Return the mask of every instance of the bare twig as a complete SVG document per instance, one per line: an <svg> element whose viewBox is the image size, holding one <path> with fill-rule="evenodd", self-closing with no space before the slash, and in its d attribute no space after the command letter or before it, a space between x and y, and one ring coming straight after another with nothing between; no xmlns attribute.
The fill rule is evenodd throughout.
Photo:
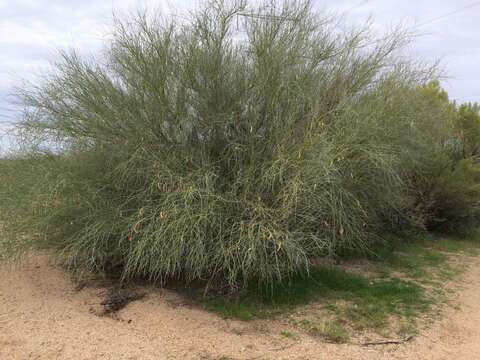
<svg viewBox="0 0 480 360"><path fill-rule="evenodd" d="M403 339L383 340L370 342L366 342L361 344L363 346L385 345L398 344L402 344L407 342L414 338L412 337L414 336L409 336Z"/></svg>

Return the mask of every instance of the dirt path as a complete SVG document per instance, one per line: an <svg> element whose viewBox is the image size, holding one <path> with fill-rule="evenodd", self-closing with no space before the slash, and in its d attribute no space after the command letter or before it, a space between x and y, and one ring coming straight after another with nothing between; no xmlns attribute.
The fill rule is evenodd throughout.
<svg viewBox="0 0 480 360"><path fill-rule="evenodd" d="M365 348L354 344L342 345L327 344L318 339L304 335L298 340L287 339L279 333L289 325L278 321L267 323L260 321L246 323L222 320L214 315L183 304L182 299L168 291L149 289L146 299L131 304L119 313L118 319L97 316L90 310L100 302L99 289L85 289L77 292L64 273L49 264L46 256L34 256L22 265L14 268L0 264L0 360L35 359L49 360L56 359L110 359L114 360L133 359L299 359L358 360L367 359L464 360L480 359L480 259L476 258L463 277L457 296L458 309L448 308L443 317L407 344Z"/></svg>

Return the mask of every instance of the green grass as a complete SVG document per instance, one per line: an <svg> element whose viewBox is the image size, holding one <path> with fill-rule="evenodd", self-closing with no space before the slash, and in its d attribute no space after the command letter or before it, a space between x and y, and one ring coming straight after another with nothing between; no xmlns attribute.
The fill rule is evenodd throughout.
<svg viewBox="0 0 480 360"><path fill-rule="evenodd" d="M455 253L462 252L474 256L480 254L480 242L475 239L480 238L479 233L475 232L465 238L458 238L460 239L442 237L435 240L433 243L429 244L434 250L450 253Z"/></svg>
<svg viewBox="0 0 480 360"><path fill-rule="evenodd" d="M298 339L298 336L295 334L289 331L281 331L280 334L281 335L287 338L292 339Z"/></svg>
<svg viewBox="0 0 480 360"><path fill-rule="evenodd" d="M400 247L397 251L391 253L387 256L379 259L383 264L379 265L386 271L391 270L401 271L411 277L416 278L424 278L428 277L428 268L434 266L439 266L445 263L449 259L446 255L440 252L423 246L419 244L409 244Z"/></svg>
<svg viewBox="0 0 480 360"><path fill-rule="evenodd" d="M338 321L322 323L313 322L305 319L298 322L297 325L302 329L312 336L321 337L330 342L337 343L344 343L348 342L349 338L349 334L343 323Z"/></svg>
<svg viewBox="0 0 480 360"><path fill-rule="evenodd" d="M399 244L378 250L371 263L375 270L373 275L359 274L346 271L339 267L324 267L313 269L308 277L300 276L291 279L288 285L277 285L267 293L252 287L236 296L211 296L200 300L203 307L227 318L234 318L247 321L257 318L266 318L289 313L295 318L295 308L303 306L301 313L307 317L293 322L294 326L313 336L320 336L329 341L341 343L347 342L351 331L372 330L379 332L389 332L389 321L392 316L398 319L396 335L415 334L417 317L433 308L433 306L444 302L446 294L444 286L446 282L454 279L464 271L466 265L462 262L449 261L456 255L476 255L480 246L479 242L469 239L464 240L434 237L406 244ZM323 312L318 313L307 306L313 302L321 305ZM287 331L280 333L286 337L291 337L292 333Z"/></svg>
<svg viewBox="0 0 480 360"><path fill-rule="evenodd" d="M350 273L338 268L320 268L312 271L309 277L300 277L291 280L289 286L278 286L271 295L254 291L247 292L236 298L221 297L217 296L201 300L204 307L219 314L224 317L245 320L269 317L291 310L298 306L307 304L312 301L320 301L329 305L331 310L335 301L348 299L350 304L344 311L348 317L352 317L367 324L366 326L378 326L383 325L390 314L398 314L404 316L411 316L427 308L429 303L420 286L411 282L398 279L381 279L371 280L363 276Z"/></svg>
<svg viewBox="0 0 480 360"><path fill-rule="evenodd" d="M393 242L387 247L376 252L376 256L372 257L376 264L380 273L385 277L390 276L392 272L400 272L406 277L414 279L418 282L425 284L439 281L450 280L463 271L462 263L453 265L448 261L451 255L456 254L462 254L472 256L478 255L480 248L480 242L476 241L476 234L472 234L469 238L457 238L439 237L432 235L424 234L422 239L409 243Z"/></svg>

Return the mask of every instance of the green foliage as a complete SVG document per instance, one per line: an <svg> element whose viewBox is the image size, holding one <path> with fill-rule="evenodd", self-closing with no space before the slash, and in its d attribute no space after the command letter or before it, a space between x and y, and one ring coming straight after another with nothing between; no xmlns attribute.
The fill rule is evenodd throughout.
<svg viewBox="0 0 480 360"><path fill-rule="evenodd" d="M466 104L462 104L458 109L458 116L456 126L459 133L461 153L463 158L476 157L477 159L480 154L480 107L477 103L473 104L468 103Z"/></svg>
<svg viewBox="0 0 480 360"><path fill-rule="evenodd" d="M330 21L313 12L309 2L286 1L281 7L269 1L254 9L241 2L213 1L185 22L143 14L117 23L113 38L102 58L84 60L74 52L62 54L52 73L20 94L27 110L19 127L28 150L19 158L0 165L2 181L2 215L13 240L6 246L14 251L32 246L54 249L62 262L74 270L113 272L124 278L142 277L161 282L172 279L217 281L234 289L255 281L265 285L288 281L294 274L307 272L314 257L351 251L364 252L385 230L413 224L421 226L477 218L472 208L460 209L466 203L476 204L476 172L473 162L449 163L456 148L451 105L437 84L423 85L432 78L432 69L420 69L396 58L396 52L409 38L403 33L393 33L374 41L363 28L343 33Z"/></svg>
<svg viewBox="0 0 480 360"><path fill-rule="evenodd" d="M455 104L449 101L448 96L439 86L438 82L432 82L418 89L428 105L424 107L431 111L436 111L435 118L440 119L444 118L443 124L447 127L443 132L443 136L437 136L436 141L440 148L429 142L425 142L432 151L412 173L412 185L414 189L416 208L422 218L422 222L427 229L454 232L465 232L478 224L480 199L479 176L480 167L475 156L476 143L480 140L480 133L476 134L476 125L480 126L480 118L475 106L466 104L457 108ZM433 128L424 130L428 134L432 134L434 130ZM442 122L438 121L438 126L443 127ZM423 154L428 154L428 148Z"/></svg>
<svg viewBox="0 0 480 360"><path fill-rule="evenodd" d="M478 176L480 168L472 152L466 154L464 140L457 134L469 132L458 129L466 126L460 121L465 113L465 105L458 107L450 101L445 91L441 89L437 80L417 88L417 92L421 106L417 111L427 120L422 122L419 128L420 133L418 146L412 147L418 154L412 156L411 151L406 151L406 178L410 187L412 216L418 224L429 230L449 232L465 233L478 224L480 198Z"/></svg>
<svg viewBox="0 0 480 360"><path fill-rule="evenodd" d="M478 224L480 217L480 167L470 159L463 159L443 169L438 174L436 178L431 178L430 187L422 200L422 204L428 217L426 219L426 225L428 229L448 231L463 232Z"/></svg>

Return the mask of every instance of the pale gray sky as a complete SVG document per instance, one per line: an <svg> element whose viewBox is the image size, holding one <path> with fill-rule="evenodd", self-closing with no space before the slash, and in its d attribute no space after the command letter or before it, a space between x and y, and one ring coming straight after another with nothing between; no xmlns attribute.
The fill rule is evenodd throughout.
<svg viewBox="0 0 480 360"><path fill-rule="evenodd" d="M44 69L52 58L55 49L73 47L86 54L93 54L99 51L108 34L113 11L123 13L139 6L145 6L167 10L175 7L181 12L194 6L199 1L183 0L102 0L0 0L0 123L17 119L20 112L10 102L10 95L15 85L21 85L21 78L30 79L38 72ZM439 59L444 70L449 77L443 84L453 98L462 101L480 101L479 71L480 67L480 1L464 0L420 0L414 1L394 0L314 0L315 7L331 12L344 14L348 23L364 23L370 16L375 30L381 33L400 23L407 27L420 26L416 30L422 34L408 50L411 55L420 59L431 62Z"/></svg>

